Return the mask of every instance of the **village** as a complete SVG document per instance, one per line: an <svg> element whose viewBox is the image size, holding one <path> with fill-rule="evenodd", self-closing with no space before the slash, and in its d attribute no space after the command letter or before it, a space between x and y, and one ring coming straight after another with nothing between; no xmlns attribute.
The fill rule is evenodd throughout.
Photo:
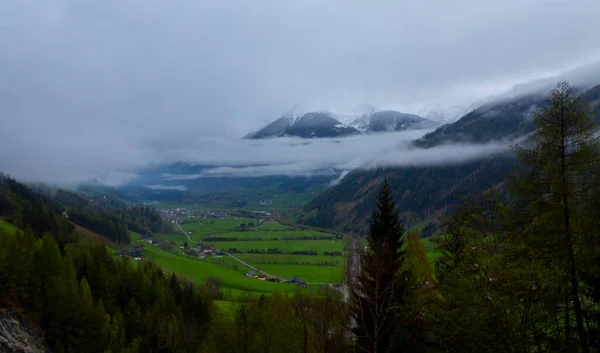
<svg viewBox="0 0 600 353"><path fill-rule="evenodd" d="M158 210L163 220L173 223L183 223L187 218L206 219L226 219L229 217L234 217L238 219L245 216L251 215L256 218L263 221L268 221L273 219L271 212L261 211L248 211L244 212L240 211L226 211L204 210L190 210L186 208L170 208L168 209L162 209Z"/></svg>

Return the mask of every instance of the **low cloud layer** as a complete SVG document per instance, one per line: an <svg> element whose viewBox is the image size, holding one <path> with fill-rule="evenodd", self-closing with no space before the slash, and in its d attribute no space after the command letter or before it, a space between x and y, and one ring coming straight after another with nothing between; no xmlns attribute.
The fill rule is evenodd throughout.
<svg viewBox="0 0 600 353"><path fill-rule="evenodd" d="M401 164L452 161L462 154L475 155L500 146L458 146L439 150L445 158L440 159L432 152L398 150L392 138L369 137L292 146L292 141L264 142L264 149L236 139L266 124L299 103L308 108L350 111L361 104L447 118L516 84L551 75L600 59L600 38L597 34L598 1L479 0L391 2L293 0L260 2L127 0L82 1L76 0L44 1L0 1L0 170L27 180L38 180L70 184L94 179L115 186L136 178L139 169L153 164L180 161L200 162L220 166L209 172L213 175L270 175L276 173L322 173L377 161Z"/></svg>
<svg viewBox="0 0 600 353"><path fill-rule="evenodd" d="M162 191L160 190L169 191L186 191L187 187L183 185L174 185L176 186L166 185L155 184L151 185L147 185L146 187L152 190L153 190Z"/></svg>
<svg viewBox="0 0 600 353"><path fill-rule="evenodd" d="M482 145L447 145L429 149L419 149L409 146L410 142L431 130L418 130L404 132L357 136L344 138L307 140L292 138L269 139L260 141L222 138L201 138L171 141L170 139L138 142L133 139L111 142L122 146L122 150L113 154L111 149L97 149L103 142L74 139L79 144L70 148L48 149L41 151L34 148L21 150L16 153L0 154L6 171L21 179L36 181L49 181L65 185L94 180L110 185L120 185L137 179L140 169L177 162L207 166L200 174L164 174L163 178L169 185L151 184L146 187L156 190L183 190L185 181L200 178L223 177L256 177L278 175L306 176L319 175L338 177L342 172L361 167L368 168L384 165L404 166L425 165L437 165L467 161L507 150L509 142L499 142Z"/></svg>

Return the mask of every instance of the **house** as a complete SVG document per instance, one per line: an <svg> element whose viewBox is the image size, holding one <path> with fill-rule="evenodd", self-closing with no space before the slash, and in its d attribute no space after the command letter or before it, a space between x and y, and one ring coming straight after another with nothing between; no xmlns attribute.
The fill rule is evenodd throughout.
<svg viewBox="0 0 600 353"><path fill-rule="evenodd" d="M143 250L144 246L143 248L143 245L139 244L134 244L133 247L134 250L139 250L139 251Z"/></svg>
<svg viewBox="0 0 600 353"><path fill-rule="evenodd" d="M133 258L137 261L137 260L141 260L144 256L141 251L137 250L133 250L128 252L127 256Z"/></svg>
<svg viewBox="0 0 600 353"><path fill-rule="evenodd" d="M142 252L138 250L132 250L128 251L123 250L115 252L115 255L120 258L126 257L128 258L132 258L136 260L141 260L144 256Z"/></svg>
<svg viewBox="0 0 600 353"><path fill-rule="evenodd" d="M306 282L302 281L298 276L294 276L293 278L286 282L293 284L299 285L303 287L305 287L307 285Z"/></svg>
<svg viewBox="0 0 600 353"><path fill-rule="evenodd" d="M252 278L256 278L258 277L256 273L256 271L252 270L250 271L245 275Z"/></svg>
<svg viewBox="0 0 600 353"><path fill-rule="evenodd" d="M151 244L154 245L158 245L162 242L159 240L151 240Z"/></svg>
<svg viewBox="0 0 600 353"><path fill-rule="evenodd" d="M209 249L205 249L203 253L204 253L205 256L209 256L213 255L213 251Z"/></svg>

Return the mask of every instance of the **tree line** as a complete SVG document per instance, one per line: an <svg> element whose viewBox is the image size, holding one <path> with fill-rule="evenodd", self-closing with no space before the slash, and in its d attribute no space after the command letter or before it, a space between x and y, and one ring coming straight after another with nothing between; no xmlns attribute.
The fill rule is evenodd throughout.
<svg viewBox="0 0 600 353"><path fill-rule="evenodd" d="M207 242L230 241L262 241L291 240L289 241L296 240L338 240L342 239L342 236L326 236L322 235L316 236L286 236L281 238L275 237L270 238L258 237L227 237L209 236L202 239Z"/></svg>
<svg viewBox="0 0 600 353"><path fill-rule="evenodd" d="M366 250L360 253L360 271L353 284L351 312L355 322L353 332L357 351L370 352L594 352L600 351L600 223L600 172L600 150L598 126L576 90L566 82L562 82L549 94L548 101L535 115L536 129L528 140L514 147L519 163L505 182L505 193L492 190L465 202L448 222L445 234L437 238L437 249L441 254L432 268L420 255L419 237L415 234L403 239L404 228L398 217L390 185L385 182L377 198L377 207L371 218Z"/></svg>

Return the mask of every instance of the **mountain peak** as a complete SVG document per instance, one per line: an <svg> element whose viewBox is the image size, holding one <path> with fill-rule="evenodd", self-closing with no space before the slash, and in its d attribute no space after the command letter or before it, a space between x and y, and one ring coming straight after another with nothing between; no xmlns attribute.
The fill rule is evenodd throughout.
<svg viewBox="0 0 600 353"><path fill-rule="evenodd" d="M437 123L413 114L407 114L392 110L377 110L373 105L362 105L356 108L347 110L343 113L333 113L327 110L313 111L305 111L297 104L284 115L255 133L248 134L246 138L256 139L289 136L307 138L340 137L362 133L387 132L434 127Z"/></svg>

